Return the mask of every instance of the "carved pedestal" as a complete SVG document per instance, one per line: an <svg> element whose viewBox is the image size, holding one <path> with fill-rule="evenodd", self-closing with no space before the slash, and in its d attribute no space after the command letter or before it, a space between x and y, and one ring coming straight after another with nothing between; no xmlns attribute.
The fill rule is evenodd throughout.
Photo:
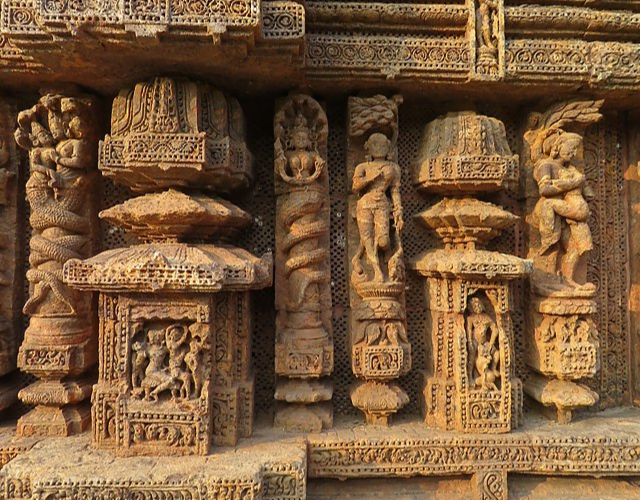
<svg viewBox="0 0 640 500"><path fill-rule="evenodd" d="M90 426L89 406L83 402L91 395L91 378L83 374L96 362L95 312L90 295L77 292L62 282L63 264L70 259L90 257L94 246L96 222L91 194L94 188L95 153L97 148L95 102L92 97L67 97L57 94L47 94L36 105L18 115L18 128L15 134L17 144L29 151L30 174L26 186L26 194L31 208L30 221L33 232L30 243L29 270L26 275L30 284L28 301L24 304L24 312L30 319L18 357L18 367L40 380L19 392L22 403L36 405L35 409L19 420L17 430L18 435L67 435L81 432Z"/></svg>
<svg viewBox="0 0 640 500"><path fill-rule="evenodd" d="M533 260L535 269L531 278L530 303L527 320L526 352L525 361L536 372L526 381L525 392L544 406L554 408L558 422L565 423L571 421L573 409L595 405L599 398L598 394L576 380L594 377L600 366L600 348L597 328L591 316L596 312L596 286L587 281L587 258L594 245L588 223L590 211L587 201L593 195L581 167L584 127L601 119L599 111L602 101L574 101L555 105L544 113L533 113L528 122L531 126L525 133L523 163L526 174L525 190L527 197L529 258Z"/></svg>
<svg viewBox="0 0 640 500"><path fill-rule="evenodd" d="M365 413L367 423L388 425L391 416L408 403L409 399L404 390L392 381L409 372L411 365L411 346L408 340L405 311L405 271L401 235L403 227L403 211L400 197L401 171L397 163L398 107L402 102L401 95L389 99L381 95L368 98L349 97L347 177L351 192L349 197L348 244L350 283L350 331L353 373L361 380L351 390L352 403Z"/></svg>
<svg viewBox="0 0 640 500"><path fill-rule="evenodd" d="M136 234L144 243L127 248L106 251L91 259L69 261L65 267L65 280L79 290L100 290L100 373L93 397L94 444L98 447L114 447L118 455L157 454L207 454L211 444L232 445L252 432L254 387L251 366L251 328L248 290L271 286L272 263L270 254L259 258L227 243L252 222L251 216L233 204L195 191L182 192L172 186L196 187L235 191L251 182L251 157L245 146L242 113L237 102L206 85L160 77L121 93L113 104L112 133L101 144L100 168L107 174L139 191L171 188L161 192L151 192L102 212L99 216Z"/></svg>
<svg viewBox="0 0 640 500"><path fill-rule="evenodd" d="M275 398L279 403L275 416L275 425L291 431L317 431L333 426L333 412L330 401L333 393L333 385L327 378L333 369L329 240L329 177L327 159L327 144L328 128L326 115L321 106L308 95L291 95L279 105L274 118L275 152L276 228L276 355L275 366L278 377Z"/></svg>
<svg viewBox="0 0 640 500"><path fill-rule="evenodd" d="M426 296L430 317L426 328L430 333L433 371L425 375L423 414L428 425L442 429L470 432L507 433L520 424L522 411L522 384L515 375L514 354L514 332L511 316L513 310L512 281L527 276L532 270L532 263L517 257L484 249L488 241L517 222L518 218L495 205L465 196L446 198L416 216L443 239L445 248L422 253L412 264L414 269L426 279ZM419 190L448 193L492 192L517 179L517 157L510 153L503 124L495 119L470 113L452 113L427 125L416 168L415 182Z"/></svg>

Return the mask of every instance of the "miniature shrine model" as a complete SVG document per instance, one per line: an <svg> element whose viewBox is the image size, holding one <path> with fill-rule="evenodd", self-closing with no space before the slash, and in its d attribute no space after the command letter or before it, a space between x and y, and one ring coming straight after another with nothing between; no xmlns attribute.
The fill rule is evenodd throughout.
<svg viewBox="0 0 640 500"><path fill-rule="evenodd" d="M302 500L455 498L465 500L640 499L640 4L630 0L474 0L432 1L224 0L147 2L0 0L0 500Z"/></svg>

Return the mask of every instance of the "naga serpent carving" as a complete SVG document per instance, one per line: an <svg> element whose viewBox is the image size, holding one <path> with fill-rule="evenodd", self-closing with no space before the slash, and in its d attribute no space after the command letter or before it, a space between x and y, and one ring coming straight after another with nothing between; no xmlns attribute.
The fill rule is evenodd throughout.
<svg viewBox="0 0 640 500"><path fill-rule="evenodd" d="M333 412L328 402L332 396L332 385L326 377L333 369L333 350L331 334L331 300L329 258L329 219L328 168L326 160L327 120L322 107L308 95L291 95L279 108L274 119L275 145L275 181L278 198L276 213L276 306L278 311L276 321L276 372L278 376L275 397L280 402L275 417L276 426L295 431L318 431L331 425Z"/></svg>
<svg viewBox="0 0 640 500"><path fill-rule="evenodd" d="M317 288L317 284L329 281L329 277L320 267L328 257L328 250L319 246L318 239L328 234L329 228L325 221L318 216L325 202L324 193L311 189L307 191L298 191L291 193L281 210L282 223L289 230L283 241L283 252L287 254L285 269L287 277L293 285L290 289L287 306L291 310L297 310L303 306L305 299L318 301L318 292L309 288L313 285Z"/></svg>
<svg viewBox="0 0 640 500"><path fill-rule="evenodd" d="M292 150L285 152L280 141L276 142L277 155L276 162L277 173L290 187L290 193L281 207L279 217L287 232L282 242L282 251L286 255L285 274L290 284L287 305L287 309L295 311L312 304L317 305L320 299L317 284L329 281L329 275L322 269L329 256L328 249L320 246L320 239L328 234L329 228L321 213L327 197L317 182L326 167L326 162L313 148L307 121L303 116L298 116L291 133Z"/></svg>
<svg viewBox="0 0 640 500"><path fill-rule="evenodd" d="M40 101L38 106L22 112L18 118L19 128L16 133L16 140L21 147L29 150L30 166L30 176L26 186L26 194L31 208L30 223L34 231L30 244L29 262L31 266L26 275L31 285L31 294L24 307L24 313L33 315L45 307L49 313L76 315L76 305L71 291L62 281L62 267L67 260L74 258L83 258L83 252L89 240L90 224L86 190L89 181L86 170L91 163L90 145L86 138L86 125L80 117L73 114L77 109L77 103L54 95ZM47 128L39 121L44 115ZM56 300L49 300L49 291Z"/></svg>

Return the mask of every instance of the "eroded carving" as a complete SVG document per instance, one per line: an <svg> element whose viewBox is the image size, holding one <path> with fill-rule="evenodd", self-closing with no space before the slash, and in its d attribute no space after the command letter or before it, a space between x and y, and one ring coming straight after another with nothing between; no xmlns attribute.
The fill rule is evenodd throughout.
<svg viewBox="0 0 640 500"><path fill-rule="evenodd" d="M157 454L207 454L211 444L235 444L239 437L252 434L253 380L250 367L250 322L244 318L250 314L247 290L270 286L272 267L270 254L259 259L246 251L229 245L228 241L251 223L250 215L230 202L175 188L217 188L225 192L240 189L251 180L251 156L245 146L243 113L236 101L203 84L160 77L120 93L113 105L111 134L101 144L100 169L137 192L171 188L161 193L149 193L102 212L101 217L138 234L143 244L107 251L87 260L70 260L65 267L65 280L79 290L100 290L100 376L93 395L94 443L99 447L114 447L118 455ZM186 243L192 239L213 239L213 243ZM214 153L215 145L223 145L222 154ZM190 107L183 101L188 95Z"/></svg>
<svg viewBox="0 0 640 500"><path fill-rule="evenodd" d="M276 192L277 198L276 219L276 308L278 312L276 331L276 373L280 378L275 395L276 400L283 401L276 413L275 424L290 430L318 430L332 426L332 410L329 403L332 395L332 385L326 378L333 371L333 357L329 252L329 192L327 154L328 125L326 116L321 106L309 96L298 94L289 97L280 104L274 118Z"/></svg>
<svg viewBox="0 0 640 500"><path fill-rule="evenodd" d="M588 222L590 211L587 199L594 195L586 180L584 172L579 166L582 157L584 128L602 118L599 112L602 101L572 101L558 104L544 112L531 114L525 136L524 169L530 177L525 183L527 198L528 214L529 257L534 260L535 269L531 279L531 306L528 321L526 362L541 375L533 375L526 385L527 393L546 406L556 406L558 420L565 423L571 419L571 411L581 406L592 406L598 399L597 394L587 387L571 381L593 377L598 369L600 359L598 334L591 315L596 312L595 295L597 286L587 281L587 258L594 245Z"/></svg>
<svg viewBox="0 0 640 500"><path fill-rule="evenodd" d="M30 172L26 185L27 199L31 207L30 222L33 232L30 242L30 268L25 275L30 282L29 297L22 310L31 317L17 361L21 369L44 380L22 390L19 396L23 402L39 405L33 411L20 420L17 431L20 435L66 435L81 432L89 426L89 409L79 404L89 394L90 382L79 377L96 362L93 312L90 295L78 293L63 283L63 266L69 259L90 257L95 243L91 192L94 185L96 134L96 101L90 97L69 97L59 94L46 94L33 107L19 113L15 139L19 146L29 151ZM84 388L79 393L68 390L68 384L72 380Z"/></svg>
<svg viewBox="0 0 640 500"><path fill-rule="evenodd" d="M351 190L349 202L351 216L348 222L351 320L350 327L353 372L361 381L351 389L352 404L365 413L367 423L387 425L391 416L408 403L408 396L393 380L408 372L411 366L411 349L406 328L404 288L405 273L401 236L404 223L400 193L401 171L397 163L398 107L402 102L401 95L389 99L381 95L368 98L350 97L348 113L348 133L349 147L347 163L347 175Z"/></svg>
<svg viewBox="0 0 640 500"><path fill-rule="evenodd" d="M425 293L430 315L427 325L433 351L433 371L425 374L423 414L428 425L443 429L454 429L466 432L504 433L520 425L522 417L522 384L515 374L512 281L526 276L532 272L532 262L486 249L487 242L517 222L519 218L497 206L465 195L456 198L448 197L416 216L443 239L444 249L430 250L419 255L411 265L422 276L426 277ZM426 126L414 174L414 182L419 189L447 194L496 191L517 180L517 156L511 154L503 124L496 119L463 111L440 117Z"/></svg>

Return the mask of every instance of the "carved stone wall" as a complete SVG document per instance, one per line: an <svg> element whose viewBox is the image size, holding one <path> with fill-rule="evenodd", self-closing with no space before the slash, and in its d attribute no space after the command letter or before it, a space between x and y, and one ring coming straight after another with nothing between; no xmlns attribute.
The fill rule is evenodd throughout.
<svg viewBox="0 0 640 500"><path fill-rule="evenodd" d="M24 220L19 215L24 212L23 194L21 188L22 181L21 162L13 136L13 117L18 112L14 102L0 98L0 226L0 309L0 409L5 409L15 402L19 385L15 376L8 375L16 368L16 356L23 329L21 311L23 288L23 267L25 232Z"/></svg>

